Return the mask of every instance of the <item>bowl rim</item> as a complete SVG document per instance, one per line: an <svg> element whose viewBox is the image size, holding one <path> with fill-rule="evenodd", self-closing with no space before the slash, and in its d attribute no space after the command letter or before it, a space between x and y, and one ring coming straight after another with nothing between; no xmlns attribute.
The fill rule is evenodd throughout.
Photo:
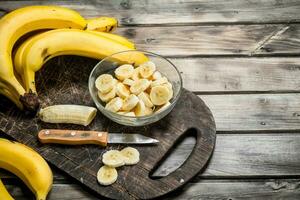
<svg viewBox="0 0 300 200"><path fill-rule="evenodd" d="M117 54L128 52L134 52L132 51L140 52L148 54L151 54L157 57L159 57L165 60L174 68L177 73L179 77L180 85L178 94L174 97L173 101L169 107L174 107L176 103L181 95L182 90L183 86L183 82L180 71L178 69L170 60L165 57L155 53L148 51L140 50L134 49L136 50L131 50L121 51L116 53L110 54L112 55L107 56L97 63L94 67L90 73L88 81L88 86L90 95L92 98L97 107L100 105L101 109L98 109L102 112L104 112L108 113L113 116L125 118L129 119L133 119L146 120L160 115L169 109L166 109L160 112L151 114L152 115L140 116L131 116L121 115L117 113L113 112L109 110L106 110L104 106L98 101L97 97L94 97L92 90L91 92L92 88L90 86L90 81L92 77L92 75L98 66L108 58L113 56ZM98 106L95 102L99 102L99 104ZM172 109L169 111L170 112Z"/></svg>

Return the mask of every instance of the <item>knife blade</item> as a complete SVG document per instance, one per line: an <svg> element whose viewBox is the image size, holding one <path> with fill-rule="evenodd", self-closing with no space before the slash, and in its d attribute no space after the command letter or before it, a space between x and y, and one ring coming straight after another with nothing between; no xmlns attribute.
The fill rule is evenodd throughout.
<svg viewBox="0 0 300 200"><path fill-rule="evenodd" d="M154 144L160 142L157 140L140 134L118 133L111 133L99 131L91 131L71 130L49 129L43 129L38 134L38 138L41 143L49 143L60 144L73 145L92 144L96 144L105 147L108 143L121 144L123 143L128 144Z"/></svg>

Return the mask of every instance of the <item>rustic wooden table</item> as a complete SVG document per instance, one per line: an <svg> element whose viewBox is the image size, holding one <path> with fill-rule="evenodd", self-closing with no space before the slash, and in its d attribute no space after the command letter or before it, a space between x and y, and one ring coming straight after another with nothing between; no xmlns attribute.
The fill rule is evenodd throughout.
<svg viewBox="0 0 300 200"><path fill-rule="evenodd" d="M69 7L79 11L84 17L91 17L105 15L117 17L120 22L120 27L116 32L136 42L138 49L149 50L165 56L177 65L184 79L184 87L192 91L203 99L213 112L217 126L217 140L214 154L208 167L189 184L182 189L168 196L171 199L300 199L300 191L300 58L300 0L250 0L244 1L238 0L162 1L158 0L146 1L123 0L103 1L99 0L87 1L82 0L74 1L61 0L45 1L0 1L0 15L22 6L37 4L54 4ZM53 167L55 175L54 186L48 199L98 199L91 193ZM179 166L188 155L192 146L192 139L186 139L156 172L156 176L164 176ZM0 176L16 199L33 199L32 195L24 185L12 175L2 171ZM50 62L57 62L65 58L58 58ZM82 58L77 58L68 62L76 62Z"/></svg>

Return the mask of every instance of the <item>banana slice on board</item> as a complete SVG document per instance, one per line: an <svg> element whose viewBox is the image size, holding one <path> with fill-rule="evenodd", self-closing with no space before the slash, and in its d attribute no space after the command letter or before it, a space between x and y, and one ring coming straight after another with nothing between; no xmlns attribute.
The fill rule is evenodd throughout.
<svg viewBox="0 0 300 200"><path fill-rule="evenodd" d="M97 179L100 184L105 186L113 184L117 179L118 175L117 170L115 168L103 165L98 171L97 174Z"/></svg>
<svg viewBox="0 0 300 200"><path fill-rule="evenodd" d="M115 84L115 82L113 76L109 74L103 74L101 75L96 79L95 84L96 88L101 92L103 93L107 93L112 89Z"/></svg>
<svg viewBox="0 0 300 200"><path fill-rule="evenodd" d="M115 70L115 74L118 79L121 80L121 81L131 77L134 72L134 67L132 65L128 64L123 64L125 65L122 65Z"/></svg>
<svg viewBox="0 0 300 200"><path fill-rule="evenodd" d="M145 93L146 92L141 92L138 96L138 98L144 102L145 106L150 107L150 108L154 106L150 99L150 98L149 94Z"/></svg>
<svg viewBox="0 0 300 200"><path fill-rule="evenodd" d="M124 101L122 108L123 111L129 111L133 109L137 104L139 102L139 98L136 95L132 94L128 96Z"/></svg>
<svg viewBox="0 0 300 200"><path fill-rule="evenodd" d="M130 90L132 93L137 95L144 91L150 86L151 82L149 80L145 79L140 79L136 81L135 81L133 85L130 88Z"/></svg>
<svg viewBox="0 0 300 200"><path fill-rule="evenodd" d="M144 116L145 114L146 107L143 101L141 100L139 100L139 101L134 109L134 112L136 116Z"/></svg>
<svg viewBox="0 0 300 200"><path fill-rule="evenodd" d="M164 86L158 85L160 86L156 86L152 88L150 94L150 98L153 104L156 105L162 105L166 103L170 100L170 93L169 89L165 86Z"/></svg>
<svg viewBox="0 0 300 200"><path fill-rule="evenodd" d="M121 154L123 155L125 163L125 165L133 165L138 163L140 159L140 155L138 150L134 148L130 147L127 147L121 150Z"/></svg>
<svg viewBox="0 0 300 200"><path fill-rule="evenodd" d="M156 67L154 63L150 61L149 61L147 62L146 62L140 65L140 69L139 72L141 77L144 78L150 78L155 71L156 69Z"/></svg>
<svg viewBox="0 0 300 200"><path fill-rule="evenodd" d="M99 91L98 92L98 97L102 100L100 101L107 102L111 100L111 99L115 98L116 94L116 86L112 86L114 87L107 93L103 93Z"/></svg>
<svg viewBox="0 0 300 200"><path fill-rule="evenodd" d="M129 88L122 83L120 81L118 84L117 82L116 89L116 94L120 97L124 99L128 97L130 94Z"/></svg>
<svg viewBox="0 0 300 200"><path fill-rule="evenodd" d="M124 165L125 164L123 155L122 155L120 151L116 150L110 150L108 151L103 154L102 161L105 165L112 167L119 167Z"/></svg>
<svg viewBox="0 0 300 200"><path fill-rule="evenodd" d="M123 100L119 97L116 97L114 98L105 105L105 109L106 109L112 112L116 112L120 110L122 108L123 104Z"/></svg>

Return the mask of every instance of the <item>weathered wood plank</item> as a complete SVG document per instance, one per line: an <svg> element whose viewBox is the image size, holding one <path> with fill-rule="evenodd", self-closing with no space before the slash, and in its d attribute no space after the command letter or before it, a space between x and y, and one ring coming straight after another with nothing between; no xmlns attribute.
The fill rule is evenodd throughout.
<svg viewBox="0 0 300 200"><path fill-rule="evenodd" d="M300 184L300 179L265 179L243 180L229 179L231 180L202 180L197 183L190 183L182 189L167 196L167 199L181 199L183 200L190 199L240 199L273 200L274 199L298 199L300 192L299 188ZM51 192L48 197L49 200L68 200L72 199L89 200L99 199L78 185L74 184L54 184ZM18 185L13 185L11 184L6 186L10 193L18 200L33 199L33 195L29 191Z"/></svg>
<svg viewBox="0 0 300 200"><path fill-rule="evenodd" d="M247 177L251 178L260 177L266 177L271 176L275 177L294 176L300 176L300 133L283 133L277 134L271 133L269 134L218 134L217 137L215 151L208 166L204 172L198 176L199 178L208 177L212 178ZM187 138L177 147L157 170L154 174L154 176L158 177L167 175L175 169L179 167L188 156L193 146L194 142L193 138ZM65 177L54 168L56 182L65 181ZM1 177L8 178L12 178L8 174L2 173Z"/></svg>
<svg viewBox="0 0 300 200"><path fill-rule="evenodd" d="M247 94L245 95L198 95L201 97L211 110L215 119L218 131L235 131L240 130L244 131L253 130L300 130L300 94Z"/></svg>
<svg viewBox="0 0 300 200"><path fill-rule="evenodd" d="M280 1L275 0L249 1L230 0L218 1L203 0L201 1L186 1L174 0L162 2L158 0L146 1L148 0L123 0L105 1L101 0L85 1L77 1L55 0L50 3L76 9L86 17L93 17L101 15L115 16L119 19L122 25L151 24L163 24L194 23L265 23L300 22L300 17L299 13L300 7L300 2L296 0ZM38 4L49 4L49 1L25 1L1 1L0 10L12 10L24 6Z"/></svg>
<svg viewBox="0 0 300 200"><path fill-rule="evenodd" d="M291 58L285 57L287 58L171 58L170 60L178 67L183 79L184 87L191 91L198 92L252 92L281 91L300 91L300 58Z"/></svg>

